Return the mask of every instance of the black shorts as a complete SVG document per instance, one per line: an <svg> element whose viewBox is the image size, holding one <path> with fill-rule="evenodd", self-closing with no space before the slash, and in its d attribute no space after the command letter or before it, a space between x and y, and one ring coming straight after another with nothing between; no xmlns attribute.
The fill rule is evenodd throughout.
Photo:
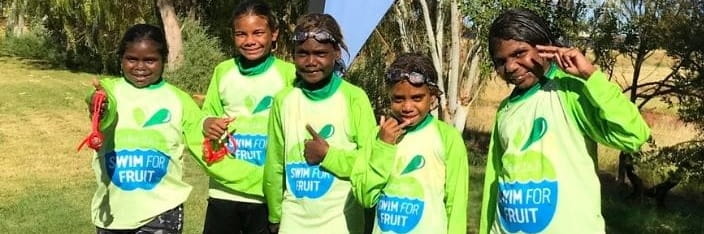
<svg viewBox="0 0 704 234"><path fill-rule="evenodd" d="M269 234L268 225L268 212L266 204L249 203L210 198L209 197L203 233L208 234Z"/></svg>
<svg viewBox="0 0 704 234"><path fill-rule="evenodd" d="M136 229L128 230L113 230L96 227L96 233L99 234L178 234L182 233L184 216L183 205L179 205L179 206L173 209L167 211L157 216L150 222Z"/></svg>

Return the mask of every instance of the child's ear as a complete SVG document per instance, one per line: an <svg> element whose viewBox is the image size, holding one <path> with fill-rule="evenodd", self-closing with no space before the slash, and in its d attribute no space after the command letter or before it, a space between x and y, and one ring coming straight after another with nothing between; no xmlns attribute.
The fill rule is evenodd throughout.
<svg viewBox="0 0 704 234"><path fill-rule="evenodd" d="M342 49L338 48L337 49L335 52L335 58L336 60L341 59L341 50Z"/></svg>
<svg viewBox="0 0 704 234"><path fill-rule="evenodd" d="M280 30L276 29L272 31L272 43L275 43L278 38L279 32L279 31Z"/></svg>
<svg viewBox="0 0 704 234"><path fill-rule="evenodd" d="M439 89L433 88L432 88L430 93L431 93L432 98L431 96L430 110L434 110L438 108L439 108L440 94L441 96Z"/></svg>
<svg viewBox="0 0 704 234"><path fill-rule="evenodd" d="M439 107L438 103L439 105L439 98L437 96L433 96L432 100L431 98L430 108L431 106L430 110L434 110L438 108Z"/></svg>

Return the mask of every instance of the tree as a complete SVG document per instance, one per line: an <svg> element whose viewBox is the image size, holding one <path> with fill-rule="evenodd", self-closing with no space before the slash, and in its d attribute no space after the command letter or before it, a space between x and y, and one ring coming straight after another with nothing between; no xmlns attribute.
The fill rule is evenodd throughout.
<svg viewBox="0 0 704 234"><path fill-rule="evenodd" d="M28 0L11 0L9 8L11 12L8 15L8 27L13 35L18 36L24 33L26 26L25 17L28 5Z"/></svg>
<svg viewBox="0 0 704 234"><path fill-rule="evenodd" d="M177 70L180 66L183 60L183 39L181 34L181 30L174 6L173 2L170 0L156 0L156 5L159 10L165 33L169 51L168 60L168 70Z"/></svg>
<svg viewBox="0 0 704 234"><path fill-rule="evenodd" d="M621 0L619 1L608 1L604 3L602 10L603 16L602 21L598 25L605 27L600 29L602 34L596 44L600 50L594 50L603 65L612 66L615 61L611 55L610 48L615 48L629 59L634 70L630 85L623 91L629 93L630 100L641 109L654 98L671 96L678 90L672 83L674 78L679 72L681 66L675 66L670 74L656 82L640 83L643 65L648 58L653 55L656 50L662 49L671 41L674 25L681 23L676 20L683 20L677 15L682 15L680 11L685 8L675 0ZM618 181L625 184L625 176L629 179L633 188L632 197L640 197L646 189L641 178L637 175L634 164L639 159L634 159L632 154L621 152L619 156L618 171ZM619 35L623 35L624 40L614 40Z"/></svg>
<svg viewBox="0 0 704 234"><path fill-rule="evenodd" d="M671 104L677 104L679 114L681 119L688 123L693 124L699 132L704 131L704 42L700 38L704 31L704 3L699 1L673 0L665 3L672 6L662 13L663 21L659 23L668 25L669 30L665 36L677 39L665 44L668 53L675 61L668 79L658 84L649 85L655 87L650 95L665 94L673 94L677 101ZM655 172L663 177L663 181L645 190L645 194L655 198L659 206L663 206L666 196L670 190L679 184L694 181L702 181L704 176L704 140L700 136L696 139L653 151L647 153L639 162L642 166L653 168Z"/></svg>
<svg viewBox="0 0 704 234"><path fill-rule="evenodd" d="M610 1L605 1L593 10L593 16L590 20L589 25L594 25L590 31L591 47L595 57L593 62L596 64L607 74L610 80L613 76L613 69L616 62L618 48L617 47L619 35L619 28L617 15Z"/></svg>
<svg viewBox="0 0 704 234"><path fill-rule="evenodd" d="M639 109L654 99L660 98L678 108L680 118L687 122L701 126L701 104L704 99L704 89L701 85L703 41L699 38L704 31L701 23L703 3L684 0L650 0L640 1L630 1L608 2L617 14L619 33L625 35L624 41L615 41L616 48L630 59L634 68L631 85L623 90L629 93L631 101L637 104ZM662 206L667 193L679 183L688 181L692 178L701 179L701 166L704 162L701 156L702 142L699 138L672 146L657 148L656 142L651 142L652 150L634 155L621 153L619 163L619 181L623 182L626 175L631 182L633 191L630 197L638 197L646 195L656 198L657 204ZM658 49L665 49L674 62L670 73L654 82L639 83L643 62ZM635 166L644 169L649 169L664 177L663 181L649 188L645 186L642 180L635 171Z"/></svg>
<svg viewBox="0 0 704 234"><path fill-rule="evenodd" d="M115 53L117 45L116 38L120 38L128 26L140 22L154 23L156 19L153 13L153 5L148 1L144 0L127 2L100 0L71 1L61 0L49 0L47 1L28 1L27 9L32 9L27 13L36 19L43 19L43 23L50 32L55 41L65 49L66 57L65 65L72 69L82 69L95 72L106 72L117 73L119 68Z"/></svg>

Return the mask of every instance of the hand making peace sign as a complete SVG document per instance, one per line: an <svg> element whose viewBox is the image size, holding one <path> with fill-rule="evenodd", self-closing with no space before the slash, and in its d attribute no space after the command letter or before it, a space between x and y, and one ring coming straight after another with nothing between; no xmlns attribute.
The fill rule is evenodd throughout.
<svg viewBox="0 0 704 234"><path fill-rule="evenodd" d="M536 45L539 55L544 58L554 61L561 69L569 74L580 77L587 80L595 70L596 72L596 67L576 48L571 48L551 46Z"/></svg>

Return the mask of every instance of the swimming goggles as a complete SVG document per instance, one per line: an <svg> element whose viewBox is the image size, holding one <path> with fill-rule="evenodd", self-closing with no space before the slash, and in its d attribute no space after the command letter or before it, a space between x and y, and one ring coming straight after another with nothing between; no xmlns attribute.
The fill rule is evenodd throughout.
<svg viewBox="0 0 704 234"><path fill-rule="evenodd" d="M437 83L427 80L424 75L416 72L410 72L410 73L402 71L389 71L391 72L387 72L387 78L390 82L395 83L402 80L408 80L411 84L415 85L419 85L426 84L437 87Z"/></svg>
<svg viewBox="0 0 704 234"><path fill-rule="evenodd" d="M337 42L333 36L329 33L325 31L310 31L306 32L298 32L294 34L293 38L292 38L294 42L302 42L308 39L308 38L312 38L316 40L317 42L322 43L337 43Z"/></svg>

